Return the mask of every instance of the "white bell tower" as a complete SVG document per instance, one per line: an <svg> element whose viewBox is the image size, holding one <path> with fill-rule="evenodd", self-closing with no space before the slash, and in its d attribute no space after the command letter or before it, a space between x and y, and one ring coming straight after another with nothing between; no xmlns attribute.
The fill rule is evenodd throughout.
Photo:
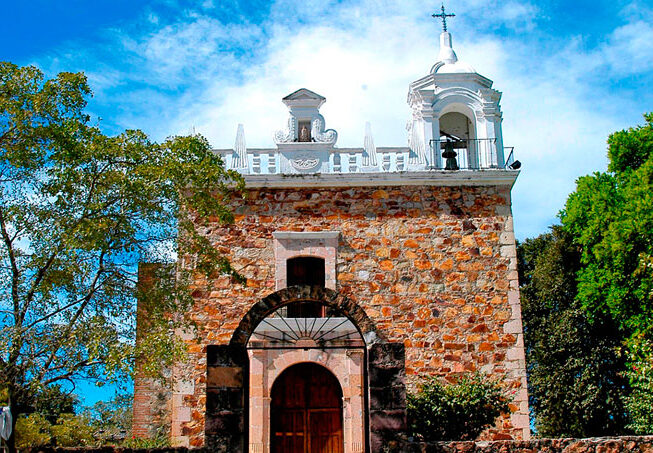
<svg viewBox="0 0 653 453"><path fill-rule="evenodd" d="M446 14L442 5L442 13L432 15L442 19L443 30L440 36L440 48L436 63L432 67L428 75L410 84L407 101L412 111L412 117L407 123L409 148L414 155L425 156L429 168L445 168L445 160L442 155L445 149L452 149L457 153L461 168L469 169L490 168L504 168L505 162L501 125L502 117L499 102L502 93L492 88L491 80L477 73L475 69L459 60L452 46L452 37L446 26L446 18L455 15Z"/></svg>

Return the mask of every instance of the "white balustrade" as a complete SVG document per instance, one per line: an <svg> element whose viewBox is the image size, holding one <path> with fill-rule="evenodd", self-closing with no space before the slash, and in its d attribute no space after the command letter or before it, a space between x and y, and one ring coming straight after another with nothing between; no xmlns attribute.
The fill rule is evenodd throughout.
<svg viewBox="0 0 653 453"><path fill-rule="evenodd" d="M223 159L227 168L236 170L242 173L267 175L278 174L327 173L364 173L403 172L454 169L465 171L504 169L507 162L498 162L503 153L497 153L497 139L453 140L448 145L446 140L434 140L430 143L425 162L420 163L415 153L408 148L376 148L376 165L371 165L364 148L350 148L312 149L311 144L300 150L272 149L248 149L245 153L227 149L215 150ZM447 167L447 159L441 156L447 146L456 153L455 164ZM244 165L240 159L246 155L247 161Z"/></svg>

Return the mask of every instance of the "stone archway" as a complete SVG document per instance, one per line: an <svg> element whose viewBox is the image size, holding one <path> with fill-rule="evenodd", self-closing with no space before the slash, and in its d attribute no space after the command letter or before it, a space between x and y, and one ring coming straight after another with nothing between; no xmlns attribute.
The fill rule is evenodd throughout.
<svg viewBox="0 0 653 453"><path fill-rule="evenodd" d="M387 341L377 330L374 324L360 306L345 296L331 289L319 286L311 286L302 285L288 287L273 293L262 299L253 306L243 318L231 338L230 347L245 347L256 326L271 313L283 306L299 300L317 301L335 309L347 316L358 329L366 344L369 347L377 343L383 343Z"/></svg>
<svg viewBox="0 0 653 453"><path fill-rule="evenodd" d="M390 343L358 304L333 290L318 286L293 286L274 292L253 305L236 328L228 345L211 345L207 347L207 382L205 436L205 445L216 451L232 452L259 451L248 443L249 426L250 375L257 370L250 370L247 344L258 324L277 309L297 301L312 301L319 302L338 311L348 318L357 328L366 345L363 351L362 384L367 389L363 393L364 444L357 451L381 452L384 445L406 429L405 394L405 353L403 343ZM304 361L320 362L310 358L311 352L320 349L306 350Z"/></svg>

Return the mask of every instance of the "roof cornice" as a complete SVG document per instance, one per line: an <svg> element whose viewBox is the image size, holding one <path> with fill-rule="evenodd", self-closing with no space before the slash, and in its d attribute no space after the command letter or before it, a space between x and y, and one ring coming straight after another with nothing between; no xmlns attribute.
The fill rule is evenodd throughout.
<svg viewBox="0 0 653 453"><path fill-rule="evenodd" d="M520 171L495 169L495 170L457 171L426 171L362 173L340 173L278 174L271 175L263 174L245 174L243 178L248 188L326 188L404 186L508 186L512 188Z"/></svg>

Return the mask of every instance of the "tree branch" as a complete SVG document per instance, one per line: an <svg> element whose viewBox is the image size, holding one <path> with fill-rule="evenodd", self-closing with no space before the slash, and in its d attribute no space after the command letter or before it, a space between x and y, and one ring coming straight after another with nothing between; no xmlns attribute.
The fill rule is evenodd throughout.
<svg viewBox="0 0 653 453"><path fill-rule="evenodd" d="M64 334L59 336L62 339L67 338L75 324L92 298L96 291L90 291L83 299L81 304L67 325ZM52 363L61 345L61 340L54 346L50 355L44 364L39 376L39 381L43 378L49 367ZM93 281L91 288L95 288L98 281L104 270L103 262L105 254L103 250L99 258L98 269Z"/></svg>

